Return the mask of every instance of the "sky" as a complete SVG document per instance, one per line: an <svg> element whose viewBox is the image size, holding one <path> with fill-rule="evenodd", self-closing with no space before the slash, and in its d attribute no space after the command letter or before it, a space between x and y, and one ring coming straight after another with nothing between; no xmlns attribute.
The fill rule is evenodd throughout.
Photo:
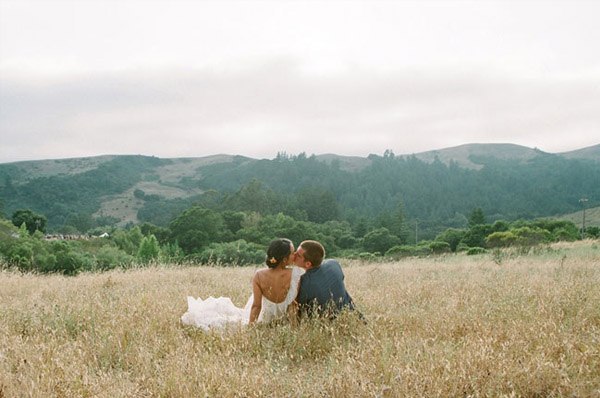
<svg viewBox="0 0 600 398"><path fill-rule="evenodd" d="M391 150L396 154L409 154L473 143L512 143L555 153L600 144L600 1L297 1L171 1L149 0L60 1L0 0L0 163L117 154L138 154L168 158L229 154L271 159L279 152L363 156Z"/></svg>

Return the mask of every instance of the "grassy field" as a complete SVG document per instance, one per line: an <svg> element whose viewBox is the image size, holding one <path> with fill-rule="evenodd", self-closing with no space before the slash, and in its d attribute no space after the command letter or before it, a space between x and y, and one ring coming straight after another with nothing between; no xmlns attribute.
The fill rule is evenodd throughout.
<svg viewBox="0 0 600 398"><path fill-rule="evenodd" d="M600 227L600 207L586 209L586 227L595 226ZM570 221L574 223L581 228L583 219L583 210L580 211L555 217L558 219Z"/></svg>
<svg viewBox="0 0 600 398"><path fill-rule="evenodd" d="M82 275L76 277L25 275L7 271L0 272L0 397L118 397L291 396L296 397L499 396L548 397L600 397L600 242L589 242L555 245L525 256L502 252L472 256L459 255L385 263L343 262L347 285L369 322L365 325L349 314L332 323L309 321L294 329L285 324L230 330L226 333L206 333L180 324L179 319L186 309L186 296L228 295L240 307L248 298L253 268L165 267Z"/></svg>

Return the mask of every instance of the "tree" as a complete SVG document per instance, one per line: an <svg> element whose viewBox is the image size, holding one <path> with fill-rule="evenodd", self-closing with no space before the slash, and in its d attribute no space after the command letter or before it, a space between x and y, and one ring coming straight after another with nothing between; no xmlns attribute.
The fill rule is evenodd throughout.
<svg viewBox="0 0 600 398"><path fill-rule="evenodd" d="M383 158L386 159L393 159L396 157L391 149L387 149L384 151Z"/></svg>
<svg viewBox="0 0 600 398"><path fill-rule="evenodd" d="M113 233L111 238L121 250L130 255L135 256L144 237L140 229L137 225L129 230L124 230L118 229Z"/></svg>
<svg viewBox="0 0 600 398"><path fill-rule="evenodd" d="M352 226L352 231L354 236L358 238L361 238L365 236L368 231L369 228L367 219L364 217L360 217Z"/></svg>
<svg viewBox="0 0 600 398"><path fill-rule="evenodd" d="M226 227L229 233L233 236L242 228L242 225L246 217L245 213L241 212L236 212L227 210L221 213Z"/></svg>
<svg viewBox="0 0 600 398"><path fill-rule="evenodd" d="M406 243L410 232L406 224L406 220L404 212L404 206L402 201L398 201L395 211L391 212L385 211L381 213L377 219L377 226L387 228L391 234L397 236L403 242L401 243Z"/></svg>
<svg viewBox="0 0 600 398"><path fill-rule="evenodd" d="M457 247L461 240L465 237L466 231L462 229L449 228L437 236L435 240L444 242L448 243L449 247L450 247L451 251L456 252Z"/></svg>
<svg viewBox="0 0 600 398"><path fill-rule="evenodd" d="M46 217L42 215L34 213L31 209L21 209L14 212L12 217L12 221L13 225L19 227L23 224L25 224L27 231L31 234L38 230L45 233L45 229L47 221Z"/></svg>
<svg viewBox="0 0 600 398"><path fill-rule="evenodd" d="M95 226L95 222L91 215L86 213L73 213L68 216L66 222L65 220L65 225L70 225L77 229L77 232L84 233L91 229Z"/></svg>
<svg viewBox="0 0 600 398"><path fill-rule="evenodd" d="M326 221L338 219L340 213L339 206L334 194L329 190L323 188L313 187L308 187L300 191L297 195L296 200L298 208L306 213L308 221L319 223L322 223Z"/></svg>
<svg viewBox="0 0 600 398"><path fill-rule="evenodd" d="M221 241L224 231L226 230L224 221L221 215L213 210L204 208L199 206L193 206L179 215L170 223L169 227L171 231L171 241L176 241L186 254L190 254L194 252L199 252L211 243Z"/></svg>
<svg viewBox="0 0 600 398"><path fill-rule="evenodd" d="M235 193L225 198L224 203L227 209L239 211L253 211L262 214L273 214L275 209L279 206L277 194L271 190L264 187L262 182L256 179L254 179L244 186Z"/></svg>
<svg viewBox="0 0 600 398"><path fill-rule="evenodd" d="M471 228L478 225L482 225L486 223L485 220L485 216L481 208L477 208L473 209L468 219L468 224L470 228Z"/></svg>
<svg viewBox="0 0 600 398"><path fill-rule="evenodd" d="M484 247L486 242L485 241L486 237L493 232L491 225L487 225L474 225L468 230L466 232L460 243L462 243L470 247Z"/></svg>
<svg viewBox="0 0 600 398"><path fill-rule="evenodd" d="M366 234L363 239L363 246L366 251L373 253L378 252L382 254L392 247L400 243L400 239L396 236L391 234L387 228L378 228Z"/></svg>
<svg viewBox="0 0 600 398"><path fill-rule="evenodd" d="M140 230L143 236L147 236L154 235L160 244L165 244L168 242L171 232L168 228L160 227L147 222L140 225Z"/></svg>
<svg viewBox="0 0 600 398"><path fill-rule="evenodd" d="M316 224L304 221L298 221L289 216L279 213L276 215L268 215L257 219L255 214L251 214L243 224L243 228L238 231L237 236L246 241L267 245L274 237L285 237L297 243L309 237L320 241L323 237L317 234L315 227ZM327 246L329 242L320 242Z"/></svg>
<svg viewBox="0 0 600 398"><path fill-rule="evenodd" d="M137 259L143 263L147 263L158 258L160 254L160 247L158 241L155 236L151 234L151 235L144 237L141 242L137 254Z"/></svg>

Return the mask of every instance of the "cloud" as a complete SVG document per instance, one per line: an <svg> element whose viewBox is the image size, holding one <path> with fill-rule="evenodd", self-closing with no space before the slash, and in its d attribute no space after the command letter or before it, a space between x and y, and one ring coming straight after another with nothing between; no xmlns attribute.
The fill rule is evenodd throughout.
<svg viewBox="0 0 600 398"><path fill-rule="evenodd" d="M168 69L152 72L116 72L66 78L28 80L0 75L0 161L129 153L153 155L162 157L193 156L227 153L272 158L279 151L317 153L333 153L364 156L390 149L398 154L418 152L471 142L509 142L558 152L600 143L600 78L564 78L524 79L483 72L445 72L409 69L375 73L357 68L333 74L311 73L295 58L277 58L248 67L209 69Z"/></svg>

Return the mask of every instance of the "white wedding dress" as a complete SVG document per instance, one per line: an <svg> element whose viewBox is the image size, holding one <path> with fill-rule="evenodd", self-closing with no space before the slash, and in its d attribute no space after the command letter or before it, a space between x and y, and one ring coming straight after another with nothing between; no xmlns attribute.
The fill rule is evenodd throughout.
<svg viewBox="0 0 600 398"><path fill-rule="evenodd" d="M245 325L249 323L250 310L253 300L252 294L243 308L236 307L229 297L223 297L215 298L211 296L204 300L200 298L196 299L190 296L187 297L188 306L188 310L181 318L181 322L186 325L192 325L206 330L223 328L236 325ZM280 303L274 303L262 296L262 307L257 322L267 322L284 317L286 313L288 305L297 297L300 279L305 270L295 266L292 269L292 274L289 289L285 299Z"/></svg>

